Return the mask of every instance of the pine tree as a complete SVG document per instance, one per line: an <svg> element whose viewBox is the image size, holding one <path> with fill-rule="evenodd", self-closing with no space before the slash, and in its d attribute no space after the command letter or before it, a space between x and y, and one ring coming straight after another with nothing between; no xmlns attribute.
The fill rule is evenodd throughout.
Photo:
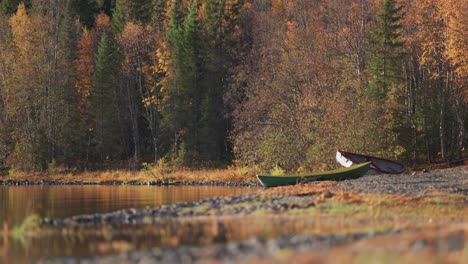
<svg viewBox="0 0 468 264"><path fill-rule="evenodd" d="M402 15L402 6L398 6L394 0L385 0L377 14L375 30L371 32L372 36L371 45L371 60L369 68L371 79L369 86L368 93L369 98L377 103L375 107L369 112L373 112L373 118L377 124L378 130L372 130L369 134L374 146L381 153L395 157L400 156L406 151L405 145L410 143L404 143L408 137L405 133L404 97L402 71L402 60L403 54L402 45L400 34Z"/></svg>
<svg viewBox="0 0 468 264"><path fill-rule="evenodd" d="M77 18L72 7L73 0L67 0L65 8L63 18L59 34L59 44L60 66L58 70L61 77L59 85L61 97L58 106L59 110L58 117L58 125L59 136L56 137L56 143L59 149L59 156L56 158L70 167L74 161L80 158L84 143L83 139L85 129L84 124L80 118L79 107L81 96L78 91L74 86L76 79L74 63L77 57L78 40L77 35L77 30L78 26L76 22Z"/></svg>
<svg viewBox="0 0 468 264"><path fill-rule="evenodd" d="M184 75L182 65L183 67L183 23L184 15L181 9L182 0L173 0L171 6L168 27L165 38L168 52L169 52L169 60L166 79L165 77L162 90L163 94L162 111L163 116L162 125L172 146L167 146L170 150L171 159L178 159L180 150L183 146L183 136L185 133L183 126L187 120L186 116L187 112L184 106L190 105L186 100L187 96L184 87L182 79Z"/></svg>
<svg viewBox="0 0 468 264"><path fill-rule="evenodd" d="M134 1L130 1L131 6L130 7L130 20L141 24L145 25L151 21L152 14L153 10L153 0L132 0Z"/></svg>
<svg viewBox="0 0 468 264"><path fill-rule="evenodd" d="M166 5L167 1L165 0L153 0L152 3L152 10L151 17L154 24L157 29L162 30L167 19L167 14Z"/></svg>
<svg viewBox="0 0 468 264"><path fill-rule="evenodd" d="M204 71L202 82L204 89L201 107L200 130L200 150L201 158L205 160L217 160L221 159L224 153L225 149L226 132L227 128L225 127L226 121L223 116L225 112L223 101L224 89L225 83L222 82L226 77L228 67L232 60L227 51L226 41L229 37L229 29L233 22L232 18L236 16L236 12L228 9L227 1L206 0L204 9L205 13L204 28L206 34L203 34L203 40L199 43L203 43ZM236 4L231 2L230 4Z"/></svg>
<svg viewBox="0 0 468 264"><path fill-rule="evenodd" d="M95 18L99 11L99 8L97 3L96 0L76 0L72 1L72 7L74 11L78 16L80 21L83 25L89 29L93 27Z"/></svg>
<svg viewBox="0 0 468 264"><path fill-rule="evenodd" d="M16 13L17 9L18 6L21 1L19 0L3 0L1 1L0 2L0 12L1 12L6 15L8 15Z"/></svg>
<svg viewBox="0 0 468 264"><path fill-rule="evenodd" d="M392 88L402 82L402 77L401 63L402 57L402 43L400 39L400 34L402 14L401 15L402 7L397 5L394 0L385 0L377 16L376 27L372 33L371 48L373 53L369 70L372 76L372 80L369 87L370 89L370 94L380 99L385 99Z"/></svg>
<svg viewBox="0 0 468 264"><path fill-rule="evenodd" d="M201 102L204 96L206 90L204 86L200 81L204 73L204 60L203 47L201 37L202 33L201 24L198 14L198 4L195 0L188 9L188 14L184 22L183 43L183 60L180 66L184 70L181 74L183 89L186 93L186 101L190 103L185 109L190 113L185 124L187 149L188 158L191 160L200 159L200 149L201 151L200 138Z"/></svg>
<svg viewBox="0 0 468 264"><path fill-rule="evenodd" d="M128 20L127 17L126 10L129 8L126 4L126 0L117 0L116 3L114 10L113 8L112 19L112 27L115 33L118 35L122 33L125 27L126 21Z"/></svg>
<svg viewBox="0 0 468 264"><path fill-rule="evenodd" d="M120 59L120 55L117 53L115 40L112 34L104 33L100 40L96 60L96 64L92 79L93 87L89 97L91 113L93 117L94 125L91 129L95 153L95 160L101 162L101 167L105 160L119 159L124 151L124 142L122 142L124 137L122 123L120 116L121 96L118 89L119 85L117 76L119 71Z"/></svg>

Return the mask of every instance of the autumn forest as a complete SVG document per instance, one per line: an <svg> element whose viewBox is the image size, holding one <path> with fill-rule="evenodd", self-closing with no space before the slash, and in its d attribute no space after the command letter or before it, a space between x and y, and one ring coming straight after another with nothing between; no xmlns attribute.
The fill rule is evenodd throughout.
<svg viewBox="0 0 468 264"><path fill-rule="evenodd" d="M468 0L62 0L0 0L0 175L17 171L46 171L52 167L79 169L140 168L143 163L154 164L165 162L186 167L255 166L265 169L277 167L289 171L329 168L335 164L334 153L339 149L397 159L409 164L421 164L464 159L466 155L468 120Z"/></svg>

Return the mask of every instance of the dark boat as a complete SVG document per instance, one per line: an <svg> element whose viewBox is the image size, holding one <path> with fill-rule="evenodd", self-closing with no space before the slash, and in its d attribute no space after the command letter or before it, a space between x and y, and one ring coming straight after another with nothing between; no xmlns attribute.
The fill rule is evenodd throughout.
<svg viewBox="0 0 468 264"><path fill-rule="evenodd" d="M339 163L345 167L349 167L353 165L367 162L371 162L371 169L381 173L398 174L404 172L405 166L398 162L382 158L353 153L338 150L336 154L336 158Z"/></svg>
<svg viewBox="0 0 468 264"><path fill-rule="evenodd" d="M264 175L257 175L257 177L262 185L262 186L267 187L271 187L287 185L294 185L294 184L312 181L326 181L324 180L337 181L351 179L355 179L360 177L367 173L370 167L370 162L364 163L348 167L349 168L342 168L334 170L322 172L308 173L297 175L286 175L282 176Z"/></svg>

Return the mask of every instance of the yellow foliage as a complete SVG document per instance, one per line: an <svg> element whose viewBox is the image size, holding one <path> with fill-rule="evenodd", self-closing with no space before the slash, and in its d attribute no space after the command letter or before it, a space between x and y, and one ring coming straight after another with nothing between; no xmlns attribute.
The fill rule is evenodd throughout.
<svg viewBox="0 0 468 264"><path fill-rule="evenodd" d="M455 72L462 78L468 78L468 2L465 0L451 0L446 2L445 6L448 30L447 39L448 37L446 53L451 63L455 68Z"/></svg>

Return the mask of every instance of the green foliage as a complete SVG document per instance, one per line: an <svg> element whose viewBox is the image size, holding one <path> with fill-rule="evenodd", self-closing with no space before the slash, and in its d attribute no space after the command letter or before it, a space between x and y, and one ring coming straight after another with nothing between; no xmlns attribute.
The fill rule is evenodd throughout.
<svg viewBox="0 0 468 264"><path fill-rule="evenodd" d="M164 21L167 21L167 14L166 5L167 1L165 0L153 0L152 3L152 13L151 18L158 28L162 28L164 25L162 24L166 22Z"/></svg>
<svg viewBox="0 0 468 264"><path fill-rule="evenodd" d="M397 6L396 2L392 0L385 0L381 7L377 16L375 29L372 33L371 45L372 55L369 70L372 77L369 85L368 94L371 99L377 101L380 105L373 109L373 117L381 119L381 124L377 126L377 130L369 131L378 135L377 140L373 142L380 146L381 154L396 157L400 156L405 152L405 148L399 144L402 138L407 138L410 136L402 134L405 125L402 113L404 110L404 97L402 70L403 44L400 37L402 14L402 6Z"/></svg>
<svg viewBox="0 0 468 264"><path fill-rule="evenodd" d="M158 179L164 178L166 175L174 171L176 167L176 165L168 160L167 158L161 158L155 163L157 164L150 163L146 163L146 162L142 163L142 171Z"/></svg>
<svg viewBox="0 0 468 264"><path fill-rule="evenodd" d="M61 164L72 165L81 156L83 149L80 140L83 136L86 129L83 122L80 117L79 108L79 104L80 96L77 89L70 89L74 84L76 80L75 68L73 64L77 56L77 44L78 38L77 33L78 29L77 16L73 10L72 1L67 1L64 12L62 21L58 35L60 40L59 44L60 54L60 63L59 72L62 77L58 85L59 91L55 100L57 104L57 108L62 110L57 115L57 127L59 132L53 137L54 143L58 150L51 159L55 160Z"/></svg>
<svg viewBox="0 0 468 264"><path fill-rule="evenodd" d="M75 14L78 15L79 19L82 24L88 28L92 28L94 24L94 20L97 15L99 11L99 8L97 3L96 0L69 0L72 5L72 8Z"/></svg>
<svg viewBox="0 0 468 264"><path fill-rule="evenodd" d="M184 143L186 147L184 155L189 155L182 159L189 161L198 155L198 133L197 123L200 117L200 97L202 94L201 86L199 80L202 70L202 59L201 55L199 34L201 34L200 23L198 16L198 5L195 1L189 8L187 16L182 23L182 14L180 8L180 1L174 1L171 8L170 23L170 28L166 36L170 51L171 65L170 73L165 97L168 99L164 102L166 107L163 113L165 116L164 121L166 127L170 129L170 134L178 135L180 131L184 131L183 139L180 143ZM175 146L172 151L176 151L173 156L180 158L179 147ZM174 137L174 144L179 144Z"/></svg>
<svg viewBox="0 0 468 264"><path fill-rule="evenodd" d="M131 5L130 10L130 16L132 21L135 21L144 24L146 24L150 22L153 11L153 0L140 0L136 1L130 1Z"/></svg>
<svg viewBox="0 0 468 264"><path fill-rule="evenodd" d="M47 169L48 167L48 172L51 174L55 174L59 172L60 170L60 169L57 164L57 161L55 159L51 159L53 160L49 163Z"/></svg>
<svg viewBox="0 0 468 264"><path fill-rule="evenodd" d="M276 165L270 170L269 174L275 176L280 176L285 174L287 172L280 167L281 166Z"/></svg>
<svg viewBox="0 0 468 264"><path fill-rule="evenodd" d="M123 99L119 90L119 80L116 74L119 70L120 58L116 48L116 42L112 34L104 33L100 41L98 51L96 58L96 66L92 77L93 89L89 98L90 102L91 114L93 118L92 143L93 141L95 159L101 163L106 160L110 160L119 159L124 149L122 140L123 134L123 128L121 124L122 119L120 106Z"/></svg>
<svg viewBox="0 0 468 264"><path fill-rule="evenodd" d="M225 31L227 27L235 24L234 19L224 13L228 5L225 1L209 1L200 3L194 0L185 10L182 1L173 1L169 19L169 27L166 37L171 60L165 91L165 108L163 112L165 127L169 129L169 134L176 135L172 141L177 145L177 131L181 130L185 131L183 141L186 145L186 161L191 162L197 161L220 160L227 156L226 147L227 125L229 121L225 119L223 98L226 85L223 81L228 73L228 64L232 61L227 52L228 47L225 42L231 31ZM199 10L202 4L204 9ZM179 149L177 146L171 149Z"/></svg>
<svg viewBox="0 0 468 264"><path fill-rule="evenodd" d="M401 64L402 56L402 43L400 39L400 35L402 14L401 15L402 7L397 5L394 0L385 0L377 16L375 30L371 32L372 36L371 44L372 54L371 62L369 70L373 78L369 86L369 93L372 97L384 102L387 97L387 93L398 84L402 82Z"/></svg>
<svg viewBox="0 0 468 264"><path fill-rule="evenodd" d="M115 33L118 35L122 33L124 29L126 21L127 21L126 9L128 9L128 6L125 6L126 0L117 0L116 3L114 10L113 8L112 17L112 27Z"/></svg>
<svg viewBox="0 0 468 264"><path fill-rule="evenodd" d="M171 166L228 163L234 154L240 165L257 166L268 170L278 166L287 171L331 168L335 165L334 152L339 149L397 158L436 160L440 157L451 159L464 156L467 140L466 103L462 98L466 81L458 75L462 66L446 54L458 38L457 14L439 1L426 2L408 1L404 9L417 15L402 17L403 6L392 0L362 2L345 5L343 1L307 1L181 0L108 0L26 1L26 7L13 0L2 0L0 10L0 167L18 171L43 170L92 162L102 163L124 159L136 166L141 161L156 161L163 156ZM100 11L112 16L112 29L103 15L97 24L95 18ZM84 27L87 33L79 50L77 41Z"/></svg>
<svg viewBox="0 0 468 264"><path fill-rule="evenodd" d="M18 0L4 0L0 1L0 10L3 14L8 15L16 13L17 8L18 6L22 1ZM25 2L31 2L29 1L24 1Z"/></svg>

